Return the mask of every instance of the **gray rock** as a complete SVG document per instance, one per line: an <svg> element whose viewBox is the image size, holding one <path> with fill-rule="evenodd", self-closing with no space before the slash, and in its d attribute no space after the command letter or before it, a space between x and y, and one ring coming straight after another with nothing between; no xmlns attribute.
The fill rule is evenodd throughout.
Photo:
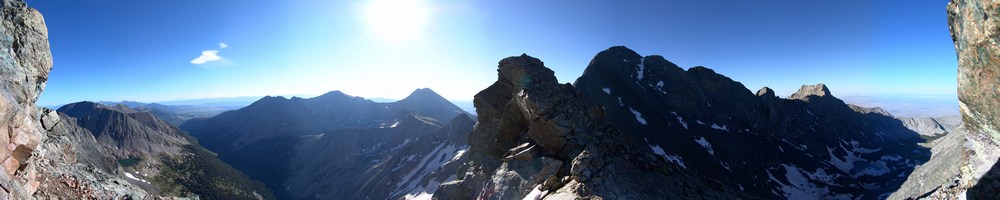
<svg viewBox="0 0 1000 200"><path fill-rule="evenodd" d="M983 132L996 143L1000 143L1000 100L1000 94L997 90L1000 86L1000 50L997 46L1000 39L1000 7L997 2L986 0L953 0L947 5L948 20L958 59L958 92L960 103L960 110L966 125L970 130Z"/></svg>
<svg viewBox="0 0 1000 200"><path fill-rule="evenodd" d="M935 137L951 132L963 124L960 115L952 115L951 116L935 117L897 117L906 127L924 136Z"/></svg>
<svg viewBox="0 0 1000 200"><path fill-rule="evenodd" d="M809 96L817 96L822 97L831 95L829 90L824 84L820 83L815 85L804 85L796 92L789 96L789 99L805 99Z"/></svg>

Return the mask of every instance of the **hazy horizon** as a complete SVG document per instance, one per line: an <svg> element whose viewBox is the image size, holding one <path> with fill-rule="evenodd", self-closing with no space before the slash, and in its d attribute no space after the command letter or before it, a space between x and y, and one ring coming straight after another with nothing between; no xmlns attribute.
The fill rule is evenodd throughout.
<svg viewBox="0 0 1000 200"><path fill-rule="evenodd" d="M944 12L945 1L924 1L905 4L861 1L764 3L735 1L691 2L670 1L653 3L633 1L609 2L472 2L449 0L403 0L259 2L183 0L164 2L119 2L115 3L28 1L46 17L55 67L38 105L52 105L85 100L154 102L203 98L299 94L313 96L336 90L367 98L401 99L417 88L431 88L451 101L467 101L495 80L497 60L524 53L538 58L555 71L560 82L574 82L597 52L612 46L625 45L643 55L661 55L685 69L703 65L746 85L751 92L766 85L785 97L806 84L826 83L835 96L876 96L884 94L955 95L957 63Z"/></svg>

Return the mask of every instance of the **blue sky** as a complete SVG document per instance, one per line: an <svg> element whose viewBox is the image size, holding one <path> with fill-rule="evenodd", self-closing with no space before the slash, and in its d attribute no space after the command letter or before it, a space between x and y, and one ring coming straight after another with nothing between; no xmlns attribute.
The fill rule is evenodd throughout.
<svg viewBox="0 0 1000 200"><path fill-rule="evenodd" d="M836 95L935 94L955 94L957 63L944 9L947 1L785 1L537 1L397 0L330 1L247 1L225 0L120 1L100 0L50 1L27 0L44 14L47 23L55 66L39 104L48 105L87 100L122 100L155 101L197 98L294 94L317 95L334 89L365 97L401 98L417 88L429 87L452 100L467 100L496 80L496 64L502 58L526 53L541 59L555 71L560 82L574 82L597 52L616 45L624 45L644 55L659 54L685 68L704 65L747 85L753 91L766 85L785 97L803 84L826 83ZM195 63L191 62L206 51L216 51L217 58Z"/></svg>

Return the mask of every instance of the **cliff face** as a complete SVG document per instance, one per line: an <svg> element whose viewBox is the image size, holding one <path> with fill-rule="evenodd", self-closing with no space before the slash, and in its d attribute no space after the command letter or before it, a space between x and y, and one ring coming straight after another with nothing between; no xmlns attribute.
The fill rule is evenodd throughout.
<svg viewBox="0 0 1000 200"><path fill-rule="evenodd" d="M952 130L943 137L928 144L932 147L932 158L926 163L920 166L908 177L901 190L892 194L891 199L904 199L917 197L935 199L955 199L959 198L980 199L994 199L1000 190L1000 166L995 165L1000 157L1000 128L1000 89L1000 49L997 45L1000 39L1000 2L988 0L952 0L946 7L951 32L958 58L958 92L963 125Z"/></svg>
<svg viewBox="0 0 1000 200"><path fill-rule="evenodd" d="M1000 90L1000 47L997 46L1000 41L1000 2L985 0L953 0L948 5L947 10L950 28L957 53L959 66L958 74L960 109L966 126L971 130L981 132L996 143L1000 143Z"/></svg>
<svg viewBox="0 0 1000 200"><path fill-rule="evenodd" d="M47 39L47 30L41 15L38 11L28 7L21 1L3 1L0 10L0 48L0 70L3 74L0 78L0 123L0 142L3 146L0 150L0 159L5 170L0 175L0 183L3 187L0 196L27 197L37 189L38 183L32 174L23 173L28 160L41 142L45 139L45 129L40 122L40 114L35 102L44 88L44 83L52 66L51 56Z"/></svg>

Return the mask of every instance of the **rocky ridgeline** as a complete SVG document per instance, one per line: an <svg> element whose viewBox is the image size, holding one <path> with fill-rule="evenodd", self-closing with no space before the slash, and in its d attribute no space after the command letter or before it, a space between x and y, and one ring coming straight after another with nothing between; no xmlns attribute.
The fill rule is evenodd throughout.
<svg viewBox="0 0 1000 200"><path fill-rule="evenodd" d="M585 198L630 199L665 199L692 198L729 199L745 197L740 192L703 178L692 171L685 170L677 165L655 157L650 148L634 148L638 142L627 136L605 119L604 110L598 105L581 96L572 85L558 83L551 70L545 67L540 60L526 55L504 59L499 62L498 79L494 84L477 94L474 101L480 119L469 139L469 161L459 169L458 180L443 184L434 197L442 199L496 199L545 198L562 199Z"/></svg>

